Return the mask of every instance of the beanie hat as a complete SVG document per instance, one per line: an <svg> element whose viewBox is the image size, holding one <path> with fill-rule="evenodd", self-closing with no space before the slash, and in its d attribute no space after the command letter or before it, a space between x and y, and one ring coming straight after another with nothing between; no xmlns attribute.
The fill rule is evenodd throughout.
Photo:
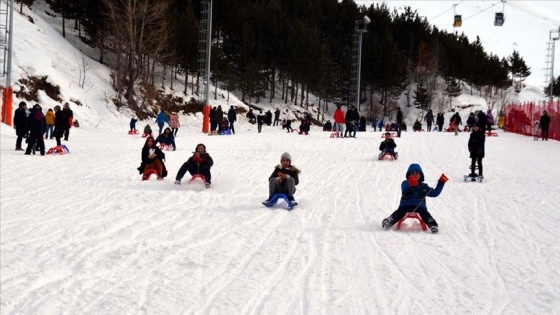
<svg viewBox="0 0 560 315"><path fill-rule="evenodd" d="M289 153L285 152L281 155L281 160L284 159L286 159L290 161L291 163L291 155Z"/></svg>

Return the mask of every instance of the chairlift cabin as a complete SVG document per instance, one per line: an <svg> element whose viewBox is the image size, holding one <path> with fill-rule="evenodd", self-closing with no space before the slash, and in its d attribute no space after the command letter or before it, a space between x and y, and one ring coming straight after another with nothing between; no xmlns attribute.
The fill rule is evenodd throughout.
<svg viewBox="0 0 560 315"><path fill-rule="evenodd" d="M453 26L456 27L461 27L462 25L462 16L460 15L455 15L454 17L454 21Z"/></svg>
<svg viewBox="0 0 560 315"><path fill-rule="evenodd" d="M504 15L505 5L505 0L502 0L501 2L503 7L501 12L496 12L495 15L494 25L497 26L502 26L505 21Z"/></svg>
<svg viewBox="0 0 560 315"><path fill-rule="evenodd" d="M505 20L504 18L504 14L501 12L496 12L495 15L494 25L497 26L502 26Z"/></svg>

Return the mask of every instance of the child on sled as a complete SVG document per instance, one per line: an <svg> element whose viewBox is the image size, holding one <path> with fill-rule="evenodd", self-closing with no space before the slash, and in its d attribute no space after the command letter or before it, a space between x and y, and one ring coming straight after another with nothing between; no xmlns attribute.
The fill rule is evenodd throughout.
<svg viewBox="0 0 560 315"><path fill-rule="evenodd" d="M387 230L393 225L403 218L408 212L416 212L428 226L433 234L438 232L438 224L428 211L425 201L426 197L438 197L448 179L444 174L441 175L435 188L430 187L424 183L424 174L419 164L411 164L408 169L405 176L407 180L403 181L401 185L402 196L398 209L382 221L382 225L383 229Z"/></svg>

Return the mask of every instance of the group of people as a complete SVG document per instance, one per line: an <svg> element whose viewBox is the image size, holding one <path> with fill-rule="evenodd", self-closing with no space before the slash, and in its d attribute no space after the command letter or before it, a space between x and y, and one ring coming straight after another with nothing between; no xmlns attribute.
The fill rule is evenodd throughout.
<svg viewBox="0 0 560 315"><path fill-rule="evenodd" d="M269 178L269 196L267 200L262 203L266 204L276 193L285 193L293 206L297 205L294 199L294 195L296 191L296 187L299 183L299 176L300 170L291 164L291 155L286 152L281 155L280 163L275 167L273 172ZM196 147L191 157L181 166L176 175L174 184L181 185L181 181L188 171L192 176L197 175L204 179L206 188L211 188L211 168L214 163L204 144L200 143ZM141 154L141 164L137 169L140 174L145 174L151 170L155 170L160 180L166 177L168 173L165 163L165 153L158 148L157 141L152 136L148 136L142 149Z"/></svg>
<svg viewBox="0 0 560 315"><path fill-rule="evenodd" d="M354 106L349 106L347 112L345 113L342 111L341 106L338 106L333 115L334 124L333 129L336 133L337 137L356 137L356 132L360 123L361 118L358 112ZM365 129L365 117L363 120L363 126Z"/></svg>
<svg viewBox="0 0 560 315"><path fill-rule="evenodd" d="M44 115L42 108L39 104L35 104L32 108L28 110L26 102L23 101L19 103L18 107L15 111L13 119L13 123L17 138L15 151L24 151L22 144L24 137L27 144L25 154L28 155L38 149L41 155L45 155L45 144L44 139L56 139L57 146L61 145L61 139L68 140L70 129L73 124L73 113L68 102L64 104L62 109L60 105L55 105L54 110L50 107Z"/></svg>

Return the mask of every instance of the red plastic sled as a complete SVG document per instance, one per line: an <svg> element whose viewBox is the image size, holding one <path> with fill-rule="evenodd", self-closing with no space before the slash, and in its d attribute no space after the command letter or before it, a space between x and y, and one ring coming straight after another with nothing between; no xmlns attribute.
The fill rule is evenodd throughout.
<svg viewBox="0 0 560 315"><path fill-rule="evenodd" d="M420 224L423 231L427 231L428 229L427 225L426 224L419 215L418 213L414 212L408 212L404 217L397 222L396 229L399 230L401 229L401 226L403 222L407 219L414 219L418 220Z"/></svg>
<svg viewBox="0 0 560 315"><path fill-rule="evenodd" d="M144 172L142 176L142 181L148 180L149 179L151 175L155 174L156 175L158 180L162 180L164 178L159 177L159 176L156 170L154 169L149 169Z"/></svg>

